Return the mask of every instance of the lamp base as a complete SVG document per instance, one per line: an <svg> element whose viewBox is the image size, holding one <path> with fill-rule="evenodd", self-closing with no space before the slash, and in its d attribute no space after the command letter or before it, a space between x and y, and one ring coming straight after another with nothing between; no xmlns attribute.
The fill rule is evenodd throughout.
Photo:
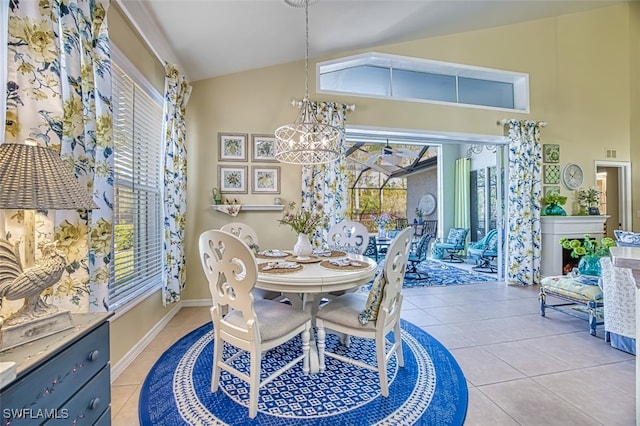
<svg viewBox="0 0 640 426"><path fill-rule="evenodd" d="M37 318L15 325L3 326L0 330L0 352L71 328L73 325L70 311L66 310L56 312L46 317Z"/></svg>

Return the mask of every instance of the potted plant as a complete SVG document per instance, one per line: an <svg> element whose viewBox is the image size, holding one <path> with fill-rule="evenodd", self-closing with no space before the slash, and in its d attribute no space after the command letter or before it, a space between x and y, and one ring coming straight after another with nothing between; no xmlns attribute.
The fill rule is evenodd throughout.
<svg viewBox="0 0 640 426"><path fill-rule="evenodd" d="M598 215L600 214L598 206L600 201L600 197L602 193L595 188L596 187L592 187L588 189L581 189L576 192L576 197L580 208L579 215Z"/></svg>
<svg viewBox="0 0 640 426"><path fill-rule="evenodd" d="M415 210L416 215L418 219L418 223L422 223L423 222L423 218L424 214L422 210L418 207Z"/></svg>
<svg viewBox="0 0 640 426"><path fill-rule="evenodd" d="M544 215L555 216L566 216L566 211L560 206L565 204L567 200L567 197L562 195L558 192L550 192L545 195L543 202L547 205L543 212Z"/></svg>
<svg viewBox="0 0 640 426"><path fill-rule="evenodd" d="M586 234L583 240L575 239L561 238L559 242L563 248L571 251L570 256L574 258L579 258L578 270L581 275L587 275L600 276L600 266L599 259L604 256L609 256L610 248L616 245L615 241L611 238L607 237L602 238L599 243L596 239L592 239L590 235Z"/></svg>

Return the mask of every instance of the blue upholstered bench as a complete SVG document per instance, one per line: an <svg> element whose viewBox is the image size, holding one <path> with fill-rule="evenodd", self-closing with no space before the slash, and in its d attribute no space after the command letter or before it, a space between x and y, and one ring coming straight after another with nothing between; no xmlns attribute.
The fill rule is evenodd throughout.
<svg viewBox="0 0 640 426"><path fill-rule="evenodd" d="M598 308L603 308L603 295L601 289L597 284L597 277L574 277L567 275L565 276L558 276L546 277L542 279L539 296L541 316L545 316L545 310L548 308L588 321L590 334L596 336L596 327L605 323L599 317ZM547 295L559 299L563 301L560 303L551 304L547 302ZM582 307L587 312L585 313L578 309L572 309Z"/></svg>

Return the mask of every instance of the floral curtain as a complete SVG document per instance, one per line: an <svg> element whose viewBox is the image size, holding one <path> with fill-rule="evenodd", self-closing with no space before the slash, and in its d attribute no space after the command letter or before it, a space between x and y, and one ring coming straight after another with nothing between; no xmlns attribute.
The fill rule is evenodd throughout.
<svg viewBox="0 0 640 426"><path fill-rule="evenodd" d="M512 119L506 122L505 127L508 136L511 140L509 147L509 194L508 199L506 249L507 275L506 280L510 284L532 285L540 282L541 247L541 230L540 225L541 203L541 181L542 153L540 143L540 128L545 124L533 121Z"/></svg>
<svg viewBox="0 0 640 426"><path fill-rule="evenodd" d="M167 64L165 68L165 88L163 112L164 179L164 222L165 226L163 252L166 263L164 271L163 302L165 306L171 303L179 301L181 292L185 284L185 266L184 241L186 206L187 174L186 131L185 115L186 107L191 91L191 87L175 65Z"/></svg>
<svg viewBox="0 0 640 426"><path fill-rule="evenodd" d="M455 161L455 178L454 182L455 188L454 213L454 227L470 229L470 213L471 209L470 202L470 170L471 158L461 158ZM467 234L467 241L471 237ZM465 250L460 252L466 252L466 248Z"/></svg>
<svg viewBox="0 0 640 426"><path fill-rule="evenodd" d="M9 3L7 47L7 92L5 142L23 143L26 138L31 138L41 145L57 151L73 171L82 185L92 194L99 209L91 211L39 211L36 216L36 246L45 241L58 240L58 249L64 251L68 265L58 284L48 290L47 298L52 298L55 305L75 312L104 311L108 295L108 278L113 257L112 248L113 162L110 60L107 15L109 0L41 0L37 1L14 1ZM12 241L23 239L23 216L21 211L7 211L6 216L8 232ZM15 305L3 306L9 313L20 307Z"/></svg>
<svg viewBox="0 0 640 426"><path fill-rule="evenodd" d="M333 225L341 221L345 218L347 210L347 186L346 161L343 154L345 150L344 133L348 106L343 104L324 102L311 102L312 107L322 122L336 127L342 131L339 147L341 153L337 161L331 163L315 165L306 165L302 167L302 201L301 206L306 209L323 212L328 219L327 227L316 231L312 238L312 245L319 246L326 240L328 229Z"/></svg>

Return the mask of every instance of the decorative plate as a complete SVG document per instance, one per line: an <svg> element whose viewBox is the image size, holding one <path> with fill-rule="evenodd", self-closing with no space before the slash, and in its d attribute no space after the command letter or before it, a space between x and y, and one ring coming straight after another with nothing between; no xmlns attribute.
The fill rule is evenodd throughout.
<svg viewBox="0 0 640 426"><path fill-rule="evenodd" d="M420 200L418 207L423 213L423 215L428 216L434 213L436 209L437 203L435 196L430 193L425 194Z"/></svg>

